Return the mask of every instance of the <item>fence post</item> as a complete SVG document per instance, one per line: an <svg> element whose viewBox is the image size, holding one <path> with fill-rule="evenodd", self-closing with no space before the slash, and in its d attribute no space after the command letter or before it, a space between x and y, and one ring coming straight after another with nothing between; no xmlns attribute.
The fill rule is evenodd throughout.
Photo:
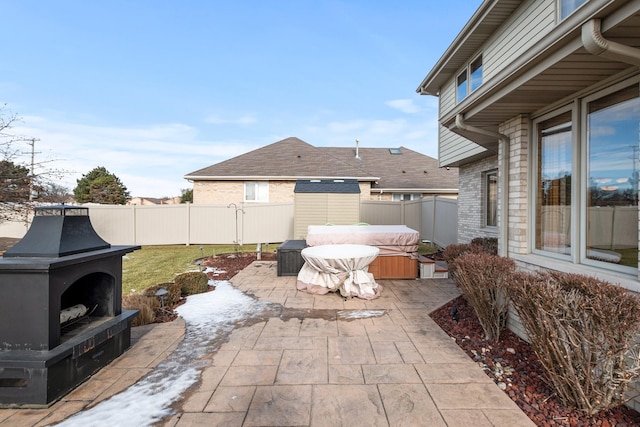
<svg viewBox="0 0 640 427"><path fill-rule="evenodd" d="M432 244L436 242L435 241L436 235L435 237L436 229L436 222L437 202L437 195L433 195L432 197L433 201L432 214L432 234L431 239L430 239Z"/></svg>
<svg viewBox="0 0 640 427"><path fill-rule="evenodd" d="M186 205L185 210L186 208L186 222L187 220L186 229L186 234L187 232L186 239L186 246L190 246L190 232L191 216L190 207L191 203L187 200L185 204Z"/></svg>
<svg viewBox="0 0 640 427"><path fill-rule="evenodd" d="M131 209L132 215L131 213L132 220L133 242L133 245L137 245L137 215L136 206L134 203L132 206L131 204L132 210Z"/></svg>

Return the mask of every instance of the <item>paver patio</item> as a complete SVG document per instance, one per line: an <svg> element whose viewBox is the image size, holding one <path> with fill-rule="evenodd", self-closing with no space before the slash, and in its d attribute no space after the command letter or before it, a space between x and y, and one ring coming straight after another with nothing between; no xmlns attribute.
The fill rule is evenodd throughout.
<svg viewBox="0 0 640 427"><path fill-rule="evenodd" d="M169 427L217 426L534 426L531 421L455 343L428 315L460 294L449 279L380 280L384 290L380 298L370 301L356 299L344 300L336 293L319 296L296 291L294 276L277 277L275 261L257 261L234 277L231 282L235 287L262 300L283 305L282 314L234 330L216 352L205 356L205 365L199 382L190 388L176 405L176 413L162 423ZM128 352L48 409L0 409L0 426L43 426L53 424L78 411L92 406L134 383L153 368L176 347L184 335L184 322L180 319L170 323L134 329L137 341ZM371 317L346 319L354 310L365 310Z"/></svg>

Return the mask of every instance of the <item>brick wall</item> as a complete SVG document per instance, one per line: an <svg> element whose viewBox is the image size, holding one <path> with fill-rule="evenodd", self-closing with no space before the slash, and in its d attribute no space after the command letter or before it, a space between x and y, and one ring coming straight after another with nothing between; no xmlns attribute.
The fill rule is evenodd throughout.
<svg viewBox="0 0 640 427"><path fill-rule="evenodd" d="M459 167L458 222L458 239L459 243L469 243L473 238L480 237L497 237L497 231L494 227L488 228L483 226L483 217L484 213L482 199L484 193L483 184L483 174L488 171L495 170L498 166L498 156L492 156L470 164Z"/></svg>
<svg viewBox="0 0 640 427"><path fill-rule="evenodd" d="M504 123L499 128L500 132L510 138L509 151L509 177L508 208L509 212L508 225L508 254L527 254L527 236L528 192L527 188L529 145L529 135L530 121L527 116L519 115ZM498 156L502 158L503 153L501 145Z"/></svg>

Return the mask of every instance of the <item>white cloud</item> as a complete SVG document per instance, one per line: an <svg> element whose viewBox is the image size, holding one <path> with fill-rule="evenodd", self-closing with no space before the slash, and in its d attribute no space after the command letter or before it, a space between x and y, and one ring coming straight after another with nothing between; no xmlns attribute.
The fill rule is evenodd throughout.
<svg viewBox="0 0 640 427"><path fill-rule="evenodd" d="M207 117L205 120L206 123L220 125L225 124L240 125L244 126L253 124L257 122L256 118L250 115L245 115L235 118L224 118L214 114Z"/></svg>
<svg viewBox="0 0 640 427"><path fill-rule="evenodd" d="M420 112L420 108L416 105L412 99L398 99L396 100L391 100L386 102L385 104L404 113L410 114L414 114Z"/></svg>
<svg viewBox="0 0 640 427"><path fill-rule="evenodd" d="M46 159L53 160L45 165L48 169L69 171L59 183L71 190L76 186L77 180L97 166L102 166L119 177L132 196L159 197L180 195L180 190L192 185L182 177L191 172L238 155L255 148L251 143L244 141L211 141L200 138L198 129L183 124L175 123L129 127L106 127L50 120L44 117L29 116L24 118L23 125L14 127L15 133L36 138L36 163ZM30 160L26 154L20 161L26 163ZM25 143L25 152L29 148Z"/></svg>

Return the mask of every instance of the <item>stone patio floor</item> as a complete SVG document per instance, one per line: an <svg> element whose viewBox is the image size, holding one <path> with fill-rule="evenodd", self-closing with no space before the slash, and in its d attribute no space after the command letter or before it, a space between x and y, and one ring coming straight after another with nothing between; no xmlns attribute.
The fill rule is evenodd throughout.
<svg viewBox="0 0 640 427"><path fill-rule="evenodd" d="M277 277L275 261L256 261L230 281L235 287L262 300L283 305L283 313L248 326L236 327L216 352L205 356L206 365L199 382L190 388L174 406L176 412L159 424L168 427L213 426L474 426L535 426L529 419L428 315L460 294L450 279L378 280L384 289L380 298L370 301L358 299L345 300L335 293L319 296L296 291L296 276ZM43 409L0 409L0 426L45 426L55 424L79 411L89 408L134 384L173 351L184 337L185 322L179 318L173 322L132 328L133 345L127 352L49 408ZM368 310L380 315L357 319L346 319L342 316L352 310Z"/></svg>

